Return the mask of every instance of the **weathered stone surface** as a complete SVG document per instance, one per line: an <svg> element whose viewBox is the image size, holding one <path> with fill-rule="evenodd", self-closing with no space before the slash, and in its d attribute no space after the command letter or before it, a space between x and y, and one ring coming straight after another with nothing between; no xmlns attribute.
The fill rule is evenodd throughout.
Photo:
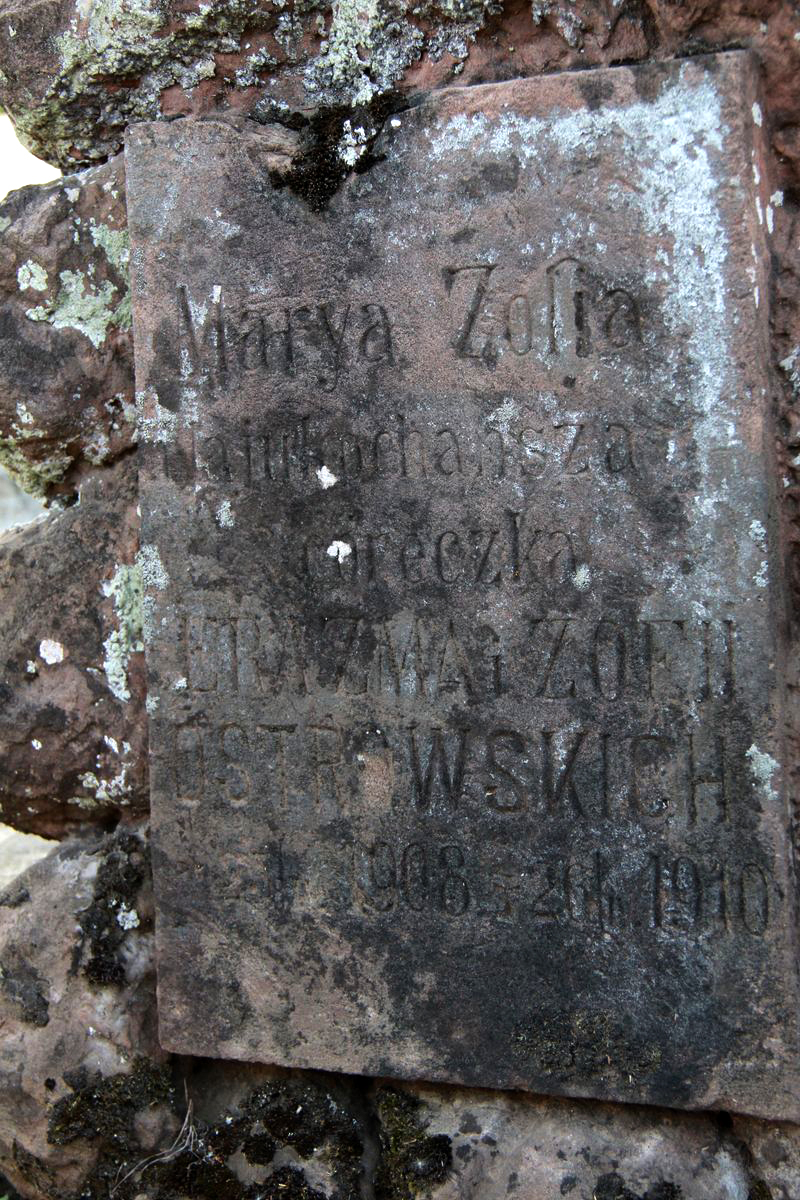
<svg viewBox="0 0 800 1200"><path fill-rule="evenodd" d="M615 4L602 0L541 0L500 4L487 0L448 0L414 5L388 0L365 6L308 0L287 10L263 0L218 0L213 6L193 0L116 5L103 0L2 0L0 7L0 98L36 154L64 165L91 162L117 152L129 122L161 115L227 109L296 115L320 105L358 105L397 89L406 94L451 82L479 83L564 69L694 54L733 45L753 47L763 65L770 122L788 180L797 182L800 163L797 110L800 51L792 7L778 0L743 6L715 0L678 6L668 0Z"/></svg>
<svg viewBox="0 0 800 1200"><path fill-rule="evenodd" d="M428 1138L446 1137L450 1143L453 1167L434 1194L437 1200L458 1200L463 1197L499 1200L515 1196L534 1199L567 1196L575 1200L723 1200L752 1200L767 1193L756 1190L763 1177L761 1157L749 1155L745 1143L738 1141L712 1116L691 1117L671 1112L603 1104L563 1102L477 1091L406 1087L398 1095L414 1097L421 1103L418 1112ZM746 1138L762 1135L757 1122L747 1122ZM391 1130L391 1117L384 1104L384 1127ZM411 1173L413 1158L406 1154L406 1171ZM790 1133L787 1142L797 1144Z"/></svg>
<svg viewBox="0 0 800 1200"><path fill-rule="evenodd" d="M162 1200L222 1196L229 1200L316 1200L316 1196L353 1200L367 1193L379 1200L410 1200L414 1196L476 1200L567 1195L584 1200L762 1200L794 1200L799 1136L792 1127L739 1119L734 1122L641 1108L539 1099L449 1088L394 1086L378 1081L294 1073L247 1064L169 1059L156 1044L152 917L146 845L136 834L68 841L0 895L0 1172L32 1200L74 1197Z"/></svg>
<svg viewBox="0 0 800 1200"><path fill-rule="evenodd" d="M132 817L147 808L146 735L143 718L145 686L141 640L141 600L137 557L136 466L129 458L83 484L79 504L0 536L0 820L19 829L58 837L87 822L106 822L120 812Z"/></svg>
<svg viewBox="0 0 800 1200"><path fill-rule="evenodd" d="M134 408L124 173L121 159L44 186L25 188L10 195L0 207L0 461L14 473L26 491L45 496L74 492L81 471L108 463L134 443Z"/></svg>
<svg viewBox="0 0 800 1200"><path fill-rule="evenodd" d="M99 1135L114 1132L118 1151L134 1146L140 1158L155 1144L170 1141L178 1124L165 1107L170 1081L159 1068L165 1059L155 1040L155 1005L152 945L152 902L145 847L138 836L128 834L67 842L24 874L0 896L0 1170L26 1196L62 1198L73 1193L95 1166L101 1146Z"/></svg>
<svg viewBox="0 0 800 1200"><path fill-rule="evenodd" d="M798 1115L794 901L788 820L780 784L782 584L771 532L775 517L768 386L763 225L771 221L759 133L761 111L744 55L442 93L390 120L364 175L351 178L321 214L303 179L270 190L257 130L214 121L138 127L128 149L137 355L145 444L142 479L160 931L161 1027L166 1046L186 1052L777 1115Z"/></svg>

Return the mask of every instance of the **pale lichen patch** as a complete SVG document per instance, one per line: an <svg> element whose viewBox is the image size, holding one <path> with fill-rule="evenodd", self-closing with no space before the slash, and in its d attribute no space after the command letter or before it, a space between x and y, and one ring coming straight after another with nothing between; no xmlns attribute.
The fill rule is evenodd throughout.
<svg viewBox="0 0 800 1200"><path fill-rule="evenodd" d="M48 278L46 270L39 264L32 260L28 260L17 269L17 279L20 290L33 290L43 292L47 290L48 284Z"/></svg>
<svg viewBox="0 0 800 1200"><path fill-rule="evenodd" d="M103 249L110 264L116 268L120 274L127 276L130 254L130 245L128 231L124 229L115 229L105 224L95 222L94 218L90 218L89 223L90 234L93 241L96 246Z"/></svg>
<svg viewBox="0 0 800 1200"><path fill-rule="evenodd" d="M114 325L125 329L130 323L130 299L117 303L114 299L117 293L116 287L108 280L97 286L81 271L63 270L59 275L61 286L54 302L26 310L26 316L33 321L47 322L57 329L72 329L84 335L99 349L105 341L109 326Z"/></svg>
<svg viewBox="0 0 800 1200"><path fill-rule="evenodd" d="M776 759L766 752L761 751L754 742L746 752L745 756L749 761L751 773L765 800L772 803L778 799L778 795L772 784L773 774L779 770L780 765Z"/></svg>
<svg viewBox="0 0 800 1200"><path fill-rule="evenodd" d="M343 125L341 138L337 149L338 157L351 169L366 152L369 142L369 138L364 127L359 125L354 128L350 120L346 119Z"/></svg>
<svg viewBox="0 0 800 1200"><path fill-rule="evenodd" d="M112 598L118 625L104 641L104 671L109 688L116 699L124 702L130 699L127 669L131 654L143 650L142 576L138 565L120 564L116 568L111 579L102 584L102 595ZM116 752L116 744L112 747Z"/></svg>
<svg viewBox="0 0 800 1200"><path fill-rule="evenodd" d="M748 528L749 535L756 545L764 551L766 548L766 530L762 522L758 520L753 520Z"/></svg>

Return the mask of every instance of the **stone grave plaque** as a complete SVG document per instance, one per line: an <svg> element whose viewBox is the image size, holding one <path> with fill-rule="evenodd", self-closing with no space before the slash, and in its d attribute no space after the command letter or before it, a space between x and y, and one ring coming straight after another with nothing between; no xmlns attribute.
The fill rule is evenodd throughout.
<svg viewBox="0 0 800 1200"><path fill-rule="evenodd" d="M191 1054L799 1118L793 853L783 783L781 673L785 644L767 343L766 226L772 221L760 157L760 113L746 56L734 53L639 69L610 69L440 92L387 120L368 169L351 175L321 213L272 180L264 133L256 124L212 119L137 126L127 152L141 439L141 482L161 1031L165 1047ZM340 153L358 158L360 129L344 127Z"/></svg>

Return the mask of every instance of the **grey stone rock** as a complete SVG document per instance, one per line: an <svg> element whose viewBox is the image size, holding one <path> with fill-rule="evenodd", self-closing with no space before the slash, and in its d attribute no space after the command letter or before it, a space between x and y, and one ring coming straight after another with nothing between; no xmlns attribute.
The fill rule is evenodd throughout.
<svg viewBox="0 0 800 1200"><path fill-rule="evenodd" d="M139 836L128 833L67 841L17 879L0 896L0 1171L26 1196L56 1198L76 1192L96 1165L104 1130L128 1135L132 1151L141 1156L153 1142L166 1142L178 1126L168 1109L169 1083L162 1069L165 1059L156 1042L151 898L145 845ZM151 1132L140 1140L128 1132L141 1109Z"/></svg>

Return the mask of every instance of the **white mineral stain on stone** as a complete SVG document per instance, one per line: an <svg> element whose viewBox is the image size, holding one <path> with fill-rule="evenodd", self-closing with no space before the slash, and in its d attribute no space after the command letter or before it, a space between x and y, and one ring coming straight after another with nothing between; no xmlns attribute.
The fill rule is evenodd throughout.
<svg viewBox="0 0 800 1200"><path fill-rule="evenodd" d="M213 231L222 232L225 238L231 238L236 236L242 232L241 227L224 219L221 210L215 208L215 219L213 223ZM221 293L221 287L215 287L215 293L219 290L219 295L213 295L214 302L218 303Z"/></svg>
<svg viewBox="0 0 800 1200"><path fill-rule="evenodd" d="M26 666L26 672L31 675L38 675L38 669L36 665L32 660L28 660Z"/></svg>
<svg viewBox="0 0 800 1200"><path fill-rule="evenodd" d="M350 120L346 119L343 124L341 138L337 148L338 157L349 167L353 167L366 151L368 140L367 133L363 126L353 127Z"/></svg>
<svg viewBox="0 0 800 1200"><path fill-rule="evenodd" d="M153 388L136 391L136 426L137 438L146 443L155 444L166 444L174 440L178 426L178 419L176 414L160 404L157 394Z"/></svg>
<svg viewBox="0 0 800 1200"><path fill-rule="evenodd" d="M117 914L117 922L120 927L125 930L130 930L139 926L140 920L138 913L135 909L129 909L123 904Z"/></svg>
<svg viewBox="0 0 800 1200"><path fill-rule="evenodd" d="M746 752L745 757L749 760L751 772L764 797L768 801L776 801L778 796L772 785L773 774L779 769L779 764L776 759L769 754L762 751L753 743Z"/></svg>
<svg viewBox="0 0 800 1200"><path fill-rule="evenodd" d="M20 290L34 290L42 292L46 291L48 286L48 278L47 273L42 266L32 260L28 260L17 269L17 279Z"/></svg>
<svg viewBox="0 0 800 1200"><path fill-rule="evenodd" d="M100 589L105 597L112 598L118 625L104 641L104 668L107 684L115 698L124 703L130 699L127 672L130 654L144 650L143 639L142 577L139 565L135 564L118 564L111 579L103 582ZM111 748L118 752L115 742ZM113 740L105 739L110 746Z"/></svg>
<svg viewBox="0 0 800 1200"><path fill-rule="evenodd" d="M784 195L782 191L776 190L770 197L770 203L775 207L782 207L784 200Z"/></svg>
<svg viewBox="0 0 800 1200"><path fill-rule="evenodd" d="M16 406L17 418L21 426L30 426L34 424L34 420L33 416L27 408L24 402L18 402Z"/></svg>
<svg viewBox="0 0 800 1200"><path fill-rule="evenodd" d="M651 101L638 101L591 111L586 108L556 113L547 119L507 111L489 118L480 113L444 118L429 136L431 158L444 164L472 157L479 161L509 153L539 172L548 162L565 163L596 155L613 156L619 176L634 186L610 185L607 200L619 212L621 221L642 229L664 252L651 261L646 281L663 295L662 315L677 349L662 371L657 387L673 398L678 410L692 409L701 485L688 538L698 570L690 582L665 566L661 594L676 597L703 586L714 596L723 577L725 539L709 538L708 519L715 520L722 504L730 504L731 498L719 484L718 453L731 451L724 432L731 415L730 395L734 393L726 265L729 244L719 208L720 181L724 178L726 128L716 84L687 67ZM684 383L686 354L695 365L688 385ZM575 237L564 242L563 251L571 253ZM744 520L745 512L733 511L733 523Z"/></svg>
<svg viewBox="0 0 800 1200"><path fill-rule="evenodd" d="M766 550L766 530L762 522L754 519L751 523L748 531L751 538L761 550Z"/></svg>
<svg viewBox="0 0 800 1200"><path fill-rule="evenodd" d="M332 558L336 559L340 564L352 553L352 549L350 545L345 542L339 540L335 540L327 547L327 555Z"/></svg>
<svg viewBox="0 0 800 1200"><path fill-rule="evenodd" d="M67 187L65 190L65 194L68 200L73 204L77 202L80 194L80 188L71 188Z"/></svg>
<svg viewBox="0 0 800 1200"><path fill-rule="evenodd" d="M132 788L126 778L128 768L128 764L123 764L119 773L111 779L103 779L94 772L85 772L79 776L79 782L86 791L94 793L91 798L83 798L76 797L74 801L80 803L82 799L85 807L92 807L99 802L107 803L111 801L115 801L124 806Z"/></svg>
<svg viewBox="0 0 800 1200"><path fill-rule="evenodd" d="M39 655L46 664L50 665L54 665L63 661L65 654L64 648L59 642L46 638L41 641L39 645Z"/></svg>
<svg viewBox="0 0 800 1200"><path fill-rule="evenodd" d="M162 564L157 546L151 544L143 544L137 555L136 561L141 573L143 586L163 590L168 586L169 578Z"/></svg>
<svg viewBox="0 0 800 1200"><path fill-rule="evenodd" d="M574 585L579 591L584 591L589 588L591 580L591 572L588 564L580 564L572 576Z"/></svg>
<svg viewBox="0 0 800 1200"><path fill-rule="evenodd" d="M119 748L116 739L107 735L104 735L103 740L107 747L117 754L119 753Z"/></svg>
<svg viewBox="0 0 800 1200"><path fill-rule="evenodd" d="M751 109L753 121L759 127L761 127L763 122L762 111L758 103L754 102Z"/></svg>
<svg viewBox="0 0 800 1200"><path fill-rule="evenodd" d="M518 407L512 398L506 397L498 407L494 409L489 418L492 422L503 433L508 435L511 422L517 418L518 414Z"/></svg>
<svg viewBox="0 0 800 1200"><path fill-rule="evenodd" d="M136 561L141 573L143 589L142 602L142 636L144 642L148 642L152 637L155 606L155 600L153 594L147 594L156 591L162 591L168 586L169 578L160 558L158 548L151 544L143 544L137 555Z"/></svg>
<svg viewBox="0 0 800 1200"><path fill-rule="evenodd" d="M325 464L316 470L317 477L323 489L327 489L333 486L338 482L338 478Z"/></svg>
<svg viewBox="0 0 800 1200"><path fill-rule="evenodd" d="M766 208L766 224L768 232L772 234L774 230L774 211L772 205L768 204Z"/></svg>
<svg viewBox="0 0 800 1200"><path fill-rule="evenodd" d="M235 519L230 500L226 499L219 504L216 513L216 519L219 525L224 528L232 528L235 524Z"/></svg>
<svg viewBox="0 0 800 1200"><path fill-rule="evenodd" d="M38 739L32 739L31 744L34 750L38 751L42 749L42 742Z"/></svg>
<svg viewBox="0 0 800 1200"><path fill-rule="evenodd" d="M160 699L158 696L152 694L148 694L145 701L146 710L149 714L153 714L158 710Z"/></svg>
<svg viewBox="0 0 800 1200"><path fill-rule="evenodd" d="M766 560L762 560L758 572L754 575L753 580L755 584L758 588L763 589L768 587L768 564Z"/></svg>
<svg viewBox="0 0 800 1200"><path fill-rule="evenodd" d="M188 685L186 677L180 677L176 679L172 686L174 691L179 692L187 690Z"/></svg>

